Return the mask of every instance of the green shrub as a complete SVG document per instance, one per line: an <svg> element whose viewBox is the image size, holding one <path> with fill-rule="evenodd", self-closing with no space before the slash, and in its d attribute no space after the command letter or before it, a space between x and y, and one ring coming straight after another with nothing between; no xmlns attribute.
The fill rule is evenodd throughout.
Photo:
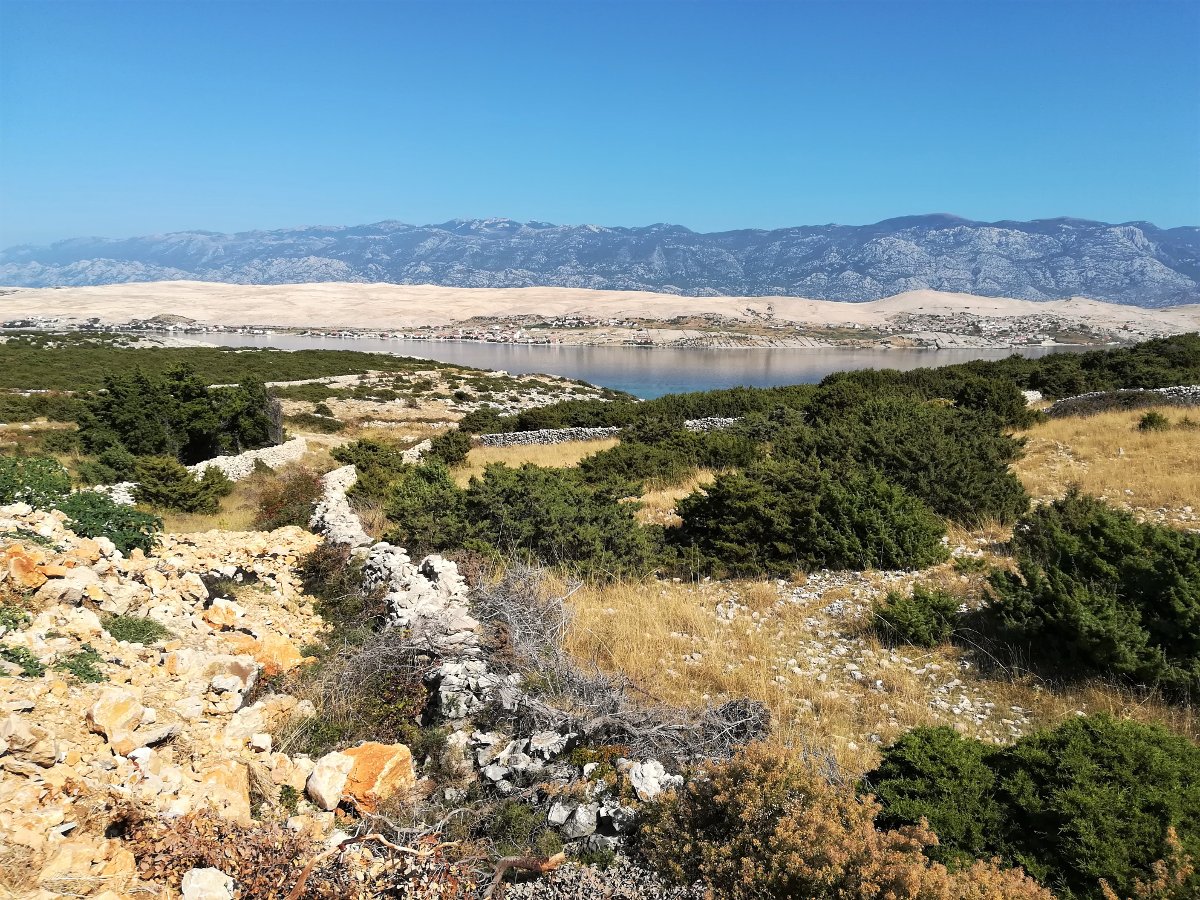
<svg viewBox="0 0 1200 900"><path fill-rule="evenodd" d="M926 401L862 394L851 384L836 383L833 389L822 388L815 399L809 426L784 428L771 440L775 456L802 457L815 453L821 460L851 462L877 469L890 481L927 503L939 515L968 524L986 520L1010 523L1027 510L1029 497L1008 466L1020 456L1023 444L1004 432L996 417Z"/></svg>
<svg viewBox="0 0 1200 900"><path fill-rule="evenodd" d="M0 505L24 502L40 509L49 509L71 492L71 480L68 472L58 461L47 457L0 457Z"/></svg>
<svg viewBox="0 0 1200 900"><path fill-rule="evenodd" d="M97 683L107 680L107 677L99 667L103 660L99 653L88 644L84 644L80 650L55 663L54 668L72 675L78 680L85 683Z"/></svg>
<svg viewBox="0 0 1200 900"><path fill-rule="evenodd" d="M104 618L102 622L104 628L114 640L142 644L148 646L173 637L173 633L163 625L150 617L126 615L111 615Z"/></svg>
<svg viewBox="0 0 1200 900"><path fill-rule="evenodd" d="M192 513L211 514L219 510L220 498L232 492L233 484L221 470L214 466L206 467L200 479L172 458L159 456L142 458L138 462L135 474L138 485L135 494L136 501L153 507Z"/></svg>
<svg viewBox="0 0 1200 900"><path fill-rule="evenodd" d="M271 479L260 491L257 498L257 506L253 527L260 530L271 530L291 525L307 528L316 504L321 498L323 489L320 477L308 469L299 468L288 471L276 478Z"/></svg>
<svg viewBox="0 0 1200 900"><path fill-rule="evenodd" d="M870 797L857 797L853 790L829 784L803 753L778 753L754 744L729 761L710 764L677 792L668 792L642 807L634 840L637 851L670 882L687 885L701 880L709 896L732 900L969 900L1052 900L1049 894L1019 871L981 862L950 870L922 853L937 847L938 837L922 825L891 831L875 820L879 805Z"/></svg>
<svg viewBox="0 0 1200 900"><path fill-rule="evenodd" d="M910 595L891 591L875 611L876 627L885 638L924 647L932 647L950 640L958 620L960 601L955 597L943 591L915 585Z"/></svg>
<svg viewBox="0 0 1200 900"><path fill-rule="evenodd" d="M1137 427L1141 431L1165 431L1171 429L1171 424L1165 415L1155 410L1151 410L1143 414L1140 418Z"/></svg>
<svg viewBox="0 0 1200 900"><path fill-rule="evenodd" d="M1200 747L1161 728L1099 715L1070 720L1054 729L1026 736L1009 747L998 748L959 736L948 727L914 729L885 752L880 767L866 778L884 808L880 822L894 828L927 820L942 841L935 854L997 855L1007 862L1019 864L1063 898L1101 898L1100 878L1127 897L1137 879L1150 880L1155 862L1171 856L1168 833L1173 828L1185 852L1197 859L1200 849ZM1200 875L1187 882L1193 891L1200 890Z"/></svg>
<svg viewBox="0 0 1200 900"><path fill-rule="evenodd" d="M104 381L104 390L88 399L86 412L80 416L80 434L85 447L95 453L118 445L138 456L168 456L190 464L225 453L233 453L270 444L272 429L270 401L263 383L247 379L236 387L209 388L194 369L184 364L155 377L138 370L129 375L111 374Z"/></svg>
<svg viewBox="0 0 1200 900"><path fill-rule="evenodd" d="M23 647L18 647L4 644L0 644L0 659L18 666L23 677L40 677L45 671L45 667L32 652Z"/></svg>
<svg viewBox="0 0 1200 900"><path fill-rule="evenodd" d="M80 479L87 485L110 484L134 480L138 459L122 446L114 445L103 450L95 458L81 462L77 468Z"/></svg>
<svg viewBox="0 0 1200 900"><path fill-rule="evenodd" d="M351 464L356 467L357 480L352 490L352 495L378 500L384 499L392 482L412 465L405 461L402 450L396 446L369 440L358 440L333 449L330 454L343 465Z"/></svg>
<svg viewBox="0 0 1200 900"><path fill-rule="evenodd" d="M126 506L118 504L106 495L92 491L79 491L58 503L58 508L68 516L66 527L80 536L95 538L106 537L123 553L128 553L136 547L147 553L152 551L163 521L157 516Z"/></svg>
<svg viewBox="0 0 1200 900"><path fill-rule="evenodd" d="M482 828L501 855L531 855L550 856L562 850L562 841L547 823L545 815L527 804L514 800L503 800L491 811Z"/></svg>
<svg viewBox="0 0 1200 900"><path fill-rule="evenodd" d="M298 413L285 417L284 422L293 429L326 434L340 433L345 427L345 423L335 418L311 413Z"/></svg>
<svg viewBox="0 0 1200 900"><path fill-rule="evenodd" d="M1040 508L1017 526L1012 541L1020 573L997 573L990 578L997 597L988 610L1005 642L1071 676L1101 673L1149 686L1156 684L1183 695L1200 692L1200 535L1187 534L1162 526L1140 523L1131 515L1071 489L1065 498Z"/></svg>
<svg viewBox="0 0 1200 900"><path fill-rule="evenodd" d="M607 578L627 574L644 574L654 562L654 552L647 532L636 522L634 505L623 503L604 490L585 484L577 472L526 465L517 468L491 464L482 476L472 478L464 497L462 509L471 537L508 555L532 557L544 563L563 566L585 576Z"/></svg>
<svg viewBox="0 0 1200 900"><path fill-rule="evenodd" d="M945 559L944 524L920 501L885 480L878 472L850 467L827 468L813 461L763 462L740 473L719 475L714 483L681 500L677 508L684 523L669 532L669 538L696 566L716 574L743 575L785 575L797 569L912 569L925 567Z"/></svg>
<svg viewBox="0 0 1200 900"><path fill-rule="evenodd" d="M439 435L432 439L428 457L439 461L450 467L458 466L465 461L472 447L472 441L468 433L458 429L453 429Z"/></svg>
<svg viewBox="0 0 1200 900"><path fill-rule="evenodd" d="M446 466L440 462L433 461L418 465L405 464L394 477L388 489L384 507L387 516L393 526L385 538L404 547L416 556L462 546L468 537L468 528L464 510L465 494L453 481Z"/></svg>
<svg viewBox="0 0 1200 900"><path fill-rule="evenodd" d="M56 429L40 433L40 449L46 453L70 454L78 451L80 447L80 439L77 431L66 429Z"/></svg>
<svg viewBox="0 0 1200 900"><path fill-rule="evenodd" d="M493 433L503 430L500 412L494 406L485 405L464 415L458 422L458 429L467 434L478 434Z"/></svg>

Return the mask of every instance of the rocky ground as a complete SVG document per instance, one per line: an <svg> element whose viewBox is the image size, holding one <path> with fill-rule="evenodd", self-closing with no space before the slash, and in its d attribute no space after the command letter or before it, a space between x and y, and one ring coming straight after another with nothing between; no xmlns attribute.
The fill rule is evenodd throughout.
<svg viewBox="0 0 1200 900"><path fill-rule="evenodd" d="M319 541L296 527L269 533L168 535L150 557L137 550L125 557L107 540L80 539L63 527L61 514L20 505L0 508L0 589L11 600L0 639L5 659L0 677L0 738L0 896L46 899L65 896L125 897L139 889L134 858L118 839L105 836L105 827L119 806L141 803L172 817L209 804L231 819L249 822L253 799L277 794L285 784L302 793L315 763L272 751L270 732L284 718L305 712L294 698L272 694L251 702L259 675L291 669L302 660L300 648L316 638L322 623L298 588L293 572L297 559ZM108 629L143 616L151 619L168 632L145 644L118 640ZM333 816L310 807L289 824L296 829L326 828ZM28 618L14 612L28 607Z"/></svg>

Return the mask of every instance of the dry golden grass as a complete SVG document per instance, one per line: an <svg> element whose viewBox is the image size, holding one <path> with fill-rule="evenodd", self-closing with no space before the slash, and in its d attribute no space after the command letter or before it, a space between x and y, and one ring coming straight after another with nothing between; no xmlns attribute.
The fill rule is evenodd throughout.
<svg viewBox="0 0 1200 900"><path fill-rule="evenodd" d="M935 721L919 678L894 665L862 682L798 677L786 674L786 658L802 653L800 646L816 637L804 621L810 610L806 607L782 603L769 614L743 615L726 624L714 614L717 603L735 593L756 606L770 610L776 598L773 583L684 584L649 581L581 589L570 600L575 619L568 641L573 654L606 670L623 672L651 696L668 703L697 707L743 696L760 700L770 708L775 723L771 742L780 746L814 745L831 748L846 771L865 772L878 757L867 736L874 733L887 740L909 727ZM876 676L884 681L884 692L867 697ZM885 699L894 712L881 712L879 699Z"/></svg>
<svg viewBox="0 0 1200 900"><path fill-rule="evenodd" d="M1033 497L1060 497L1071 483L1077 483L1087 493L1145 508L1200 506L1200 430L1177 427L1186 412L1175 407L1158 408L1175 426L1166 431L1139 431L1135 426L1146 410L1104 413L1086 417L1071 417L1048 420L1023 433L1028 439L1025 457L1013 467ZM1200 419L1194 411L1191 419Z"/></svg>
<svg viewBox="0 0 1200 900"><path fill-rule="evenodd" d="M691 475L686 481L673 486L648 490L640 499L642 505L637 514L638 520L644 524L656 524L673 527L679 525L681 521L675 510L678 501L713 481L715 476L711 470L701 469Z"/></svg>
<svg viewBox="0 0 1200 900"><path fill-rule="evenodd" d="M500 463L515 467L528 463L550 468L565 468L577 465L583 458L615 446L619 442L615 439L571 442L547 445L523 445L504 447L479 446L471 450L464 464L454 470L453 477L460 486L465 486L473 475L481 475L488 464Z"/></svg>
<svg viewBox="0 0 1200 900"><path fill-rule="evenodd" d="M816 746L830 749L847 773L862 774L878 763L879 749L913 726L958 723L970 735L993 741L1009 741L1014 735L1004 720L1023 720L1021 732L1052 725L1081 712L1108 712L1118 717L1160 722L1194 737L1200 734L1200 722L1193 711L1138 697L1127 691L1097 682L1071 686L1052 685L1031 676L1014 677L1003 671L981 675L961 648L947 645L929 650L910 646L891 649L881 644L869 627L869 613L837 620L823 615L822 609L834 601L869 606L870 595L881 596L889 586L880 576L865 573L853 588L837 585L804 602L787 601L787 593L802 582L740 581L713 583L629 582L581 588L569 601L575 617L567 646L578 659L628 676L651 697L692 708L745 696L764 702L772 712L774 726L770 742L779 747ZM995 704L987 718L978 724L971 713L954 714L938 707L938 702L966 694L978 710L985 703ZM717 615L717 605L734 597L743 608L728 622ZM956 577L948 565L921 576L947 582ZM963 686L939 692L952 678ZM824 668L805 662L823 656ZM857 676L845 666L851 661L859 668Z"/></svg>
<svg viewBox="0 0 1200 900"><path fill-rule="evenodd" d="M163 520L163 531L170 533L192 533L212 530L233 531L253 531L253 523L257 513L259 486L257 479L250 478L236 483L231 494L221 499L219 510L213 514L188 513L169 510L154 510Z"/></svg>

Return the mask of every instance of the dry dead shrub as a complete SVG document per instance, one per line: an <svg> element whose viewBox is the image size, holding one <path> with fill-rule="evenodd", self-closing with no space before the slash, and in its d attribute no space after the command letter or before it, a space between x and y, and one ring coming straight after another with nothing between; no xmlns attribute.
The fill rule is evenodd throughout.
<svg viewBox="0 0 1200 900"><path fill-rule="evenodd" d="M623 745L636 757L652 757L669 762L700 758L727 758L745 743L763 739L769 732L770 712L762 702L742 697L699 709L678 707L656 700L626 677L579 665L566 648L572 618L566 600L582 586L576 583L560 593L556 579L544 569L511 564L500 578L475 590L475 614L489 626L491 644L504 643L491 657L493 664L503 664L522 675L526 686L536 685L540 697L523 688L503 686L499 693L504 707L511 710L524 729L572 731L588 746Z"/></svg>
<svg viewBox="0 0 1200 900"><path fill-rule="evenodd" d="M997 863L979 861L968 869L953 873L927 858L924 849L937 844L937 837L925 824L891 831L875 827L879 807L874 798L857 796L850 787L831 784L803 756L778 754L762 745L752 745L731 760L711 765L677 794L670 794L647 807L637 838L638 850L666 876L681 885L701 879L719 896L734 900L782 900L803 897L807 900L1052 900L1052 895L1019 870L1001 868Z"/></svg>
<svg viewBox="0 0 1200 900"><path fill-rule="evenodd" d="M1102 879L1100 884L1103 900L1187 900L1193 896L1194 884L1190 881L1196 870L1193 858L1185 852L1174 828L1169 826L1166 838L1168 857L1151 865L1152 877L1149 881L1135 880L1132 897L1122 898Z"/></svg>
<svg viewBox="0 0 1200 900"><path fill-rule="evenodd" d="M215 867L234 879L238 900L380 900L456 900L470 896L477 886L473 878L445 858L436 837L426 838L411 847L401 847L376 837L351 839L338 848L326 851L319 842L289 830L279 822L259 822L247 827L224 819L208 810L169 820L138 812L130 813L125 821L127 843L137 859L140 878L178 887L184 874L192 868Z"/></svg>

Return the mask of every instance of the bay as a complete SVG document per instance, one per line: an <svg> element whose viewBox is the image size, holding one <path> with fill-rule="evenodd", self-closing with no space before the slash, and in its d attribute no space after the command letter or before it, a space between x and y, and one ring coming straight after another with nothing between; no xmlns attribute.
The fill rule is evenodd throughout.
<svg viewBox="0 0 1200 900"><path fill-rule="evenodd" d="M953 364L979 359L1001 359L1015 353L1032 358L1077 347L1024 347L1017 349L887 349L799 348L692 349L565 345L530 345L458 341L432 341L355 337L347 338L284 334L210 333L199 339L222 346L267 347L289 350L313 349L385 352L516 374L544 373L574 378L649 398L671 393L717 389L742 385L759 387L818 382L833 372L867 368L909 369Z"/></svg>

